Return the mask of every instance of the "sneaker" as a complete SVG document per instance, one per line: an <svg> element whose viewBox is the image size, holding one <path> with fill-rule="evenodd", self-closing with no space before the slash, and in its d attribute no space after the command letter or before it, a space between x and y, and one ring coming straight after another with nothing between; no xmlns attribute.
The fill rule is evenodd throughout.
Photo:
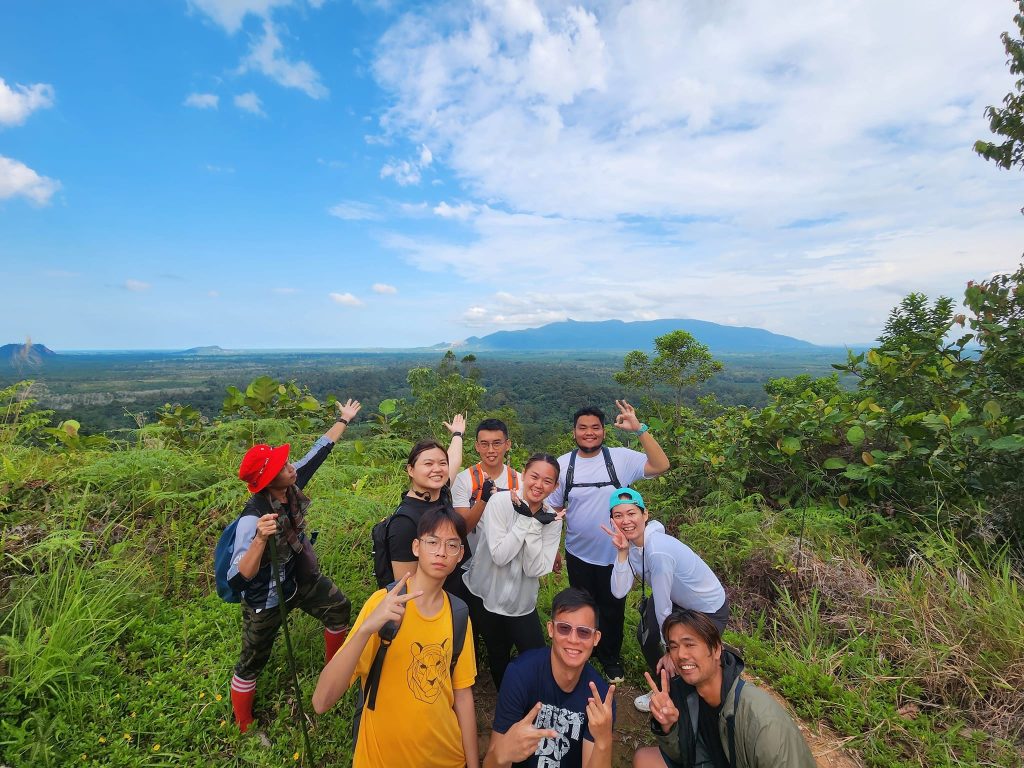
<svg viewBox="0 0 1024 768"><path fill-rule="evenodd" d="M649 693L639 696L634 699L634 705L637 710L641 712L649 713L650 711L652 693Z"/></svg>
<svg viewBox="0 0 1024 768"><path fill-rule="evenodd" d="M604 671L610 684L619 684L624 682L624 670L621 664L608 664L604 666Z"/></svg>

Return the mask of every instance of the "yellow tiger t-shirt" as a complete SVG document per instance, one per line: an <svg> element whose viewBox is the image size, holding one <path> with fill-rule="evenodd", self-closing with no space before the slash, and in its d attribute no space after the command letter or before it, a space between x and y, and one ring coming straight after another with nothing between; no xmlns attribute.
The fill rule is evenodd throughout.
<svg viewBox="0 0 1024 768"><path fill-rule="evenodd" d="M475 683L476 667L472 627L468 626L464 646L455 666L453 678L450 673L453 637L451 610L446 592L443 606L434 616L425 617L419 612L415 600L409 601L400 627L385 657L374 710L363 709L352 768L392 768L396 766L421 766L425 768L464 768L465 758L461 733L453 707L455 689L468 688ZM363 687L380 642L375 632L361 654L351 681ZM386 595L386 589L372 594L361 609L349 638Z"/></svg>

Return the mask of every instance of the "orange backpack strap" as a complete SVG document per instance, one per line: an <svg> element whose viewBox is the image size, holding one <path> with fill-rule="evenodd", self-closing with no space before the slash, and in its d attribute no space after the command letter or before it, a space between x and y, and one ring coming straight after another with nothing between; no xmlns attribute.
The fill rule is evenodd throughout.
<svg viewBox="0 0 1024 768"><path fill-rule="evenodd" d="M510 467L511 466L507 467L508 479L508 486L509 490L518 490L518 474Z"/></svg>
<svg viewBox="0 0 1024 768"><path fill-rule="evenodd" d="M477 495L482 488L483 484L483 472L481 463L477 463L470 468L471 478L471 491L470 495L471 499Z"/></svg>

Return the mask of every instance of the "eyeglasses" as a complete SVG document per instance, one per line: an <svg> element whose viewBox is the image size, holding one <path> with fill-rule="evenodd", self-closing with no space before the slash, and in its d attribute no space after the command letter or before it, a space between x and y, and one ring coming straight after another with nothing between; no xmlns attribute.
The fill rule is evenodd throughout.
<svg viewBox="0 0 1024 768"><path fill-rule="evenodd" d="M418 538L429 553L441 553L442 551L448 555L454 556L459 554L463 547L462 542L458 539L441 540L433 537Z"/></svg>
<svg viewBox="0 0 1024 768"><path fill-rule="evenodd" d="M593 627L573 625L567 622L556 621L554 624L555 630L560 637L569 637L574 631L579 640L584 641L589 641L596 631Z"/></svg>
<svg viewBox="0 0 1024 768"><path fill-rule="evenodd" d="M502 448L508 442L506 438L501 440L496 440L488 442L477 440L477 446L481 449L488 449L488 448L497 450Z"/></svg>

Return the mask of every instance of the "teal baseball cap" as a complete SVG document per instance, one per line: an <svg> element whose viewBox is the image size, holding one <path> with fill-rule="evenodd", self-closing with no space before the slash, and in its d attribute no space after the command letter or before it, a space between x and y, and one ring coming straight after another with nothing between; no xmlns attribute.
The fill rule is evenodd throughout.
<svg viewBox="0 0 1024 768"><path fill-rule="evenodd" d="M612 492L609 504L609 511L622 504L634 504L642 510L646 510L645 504L641 495L636 491L627 487L623 487Z"/></svg>

